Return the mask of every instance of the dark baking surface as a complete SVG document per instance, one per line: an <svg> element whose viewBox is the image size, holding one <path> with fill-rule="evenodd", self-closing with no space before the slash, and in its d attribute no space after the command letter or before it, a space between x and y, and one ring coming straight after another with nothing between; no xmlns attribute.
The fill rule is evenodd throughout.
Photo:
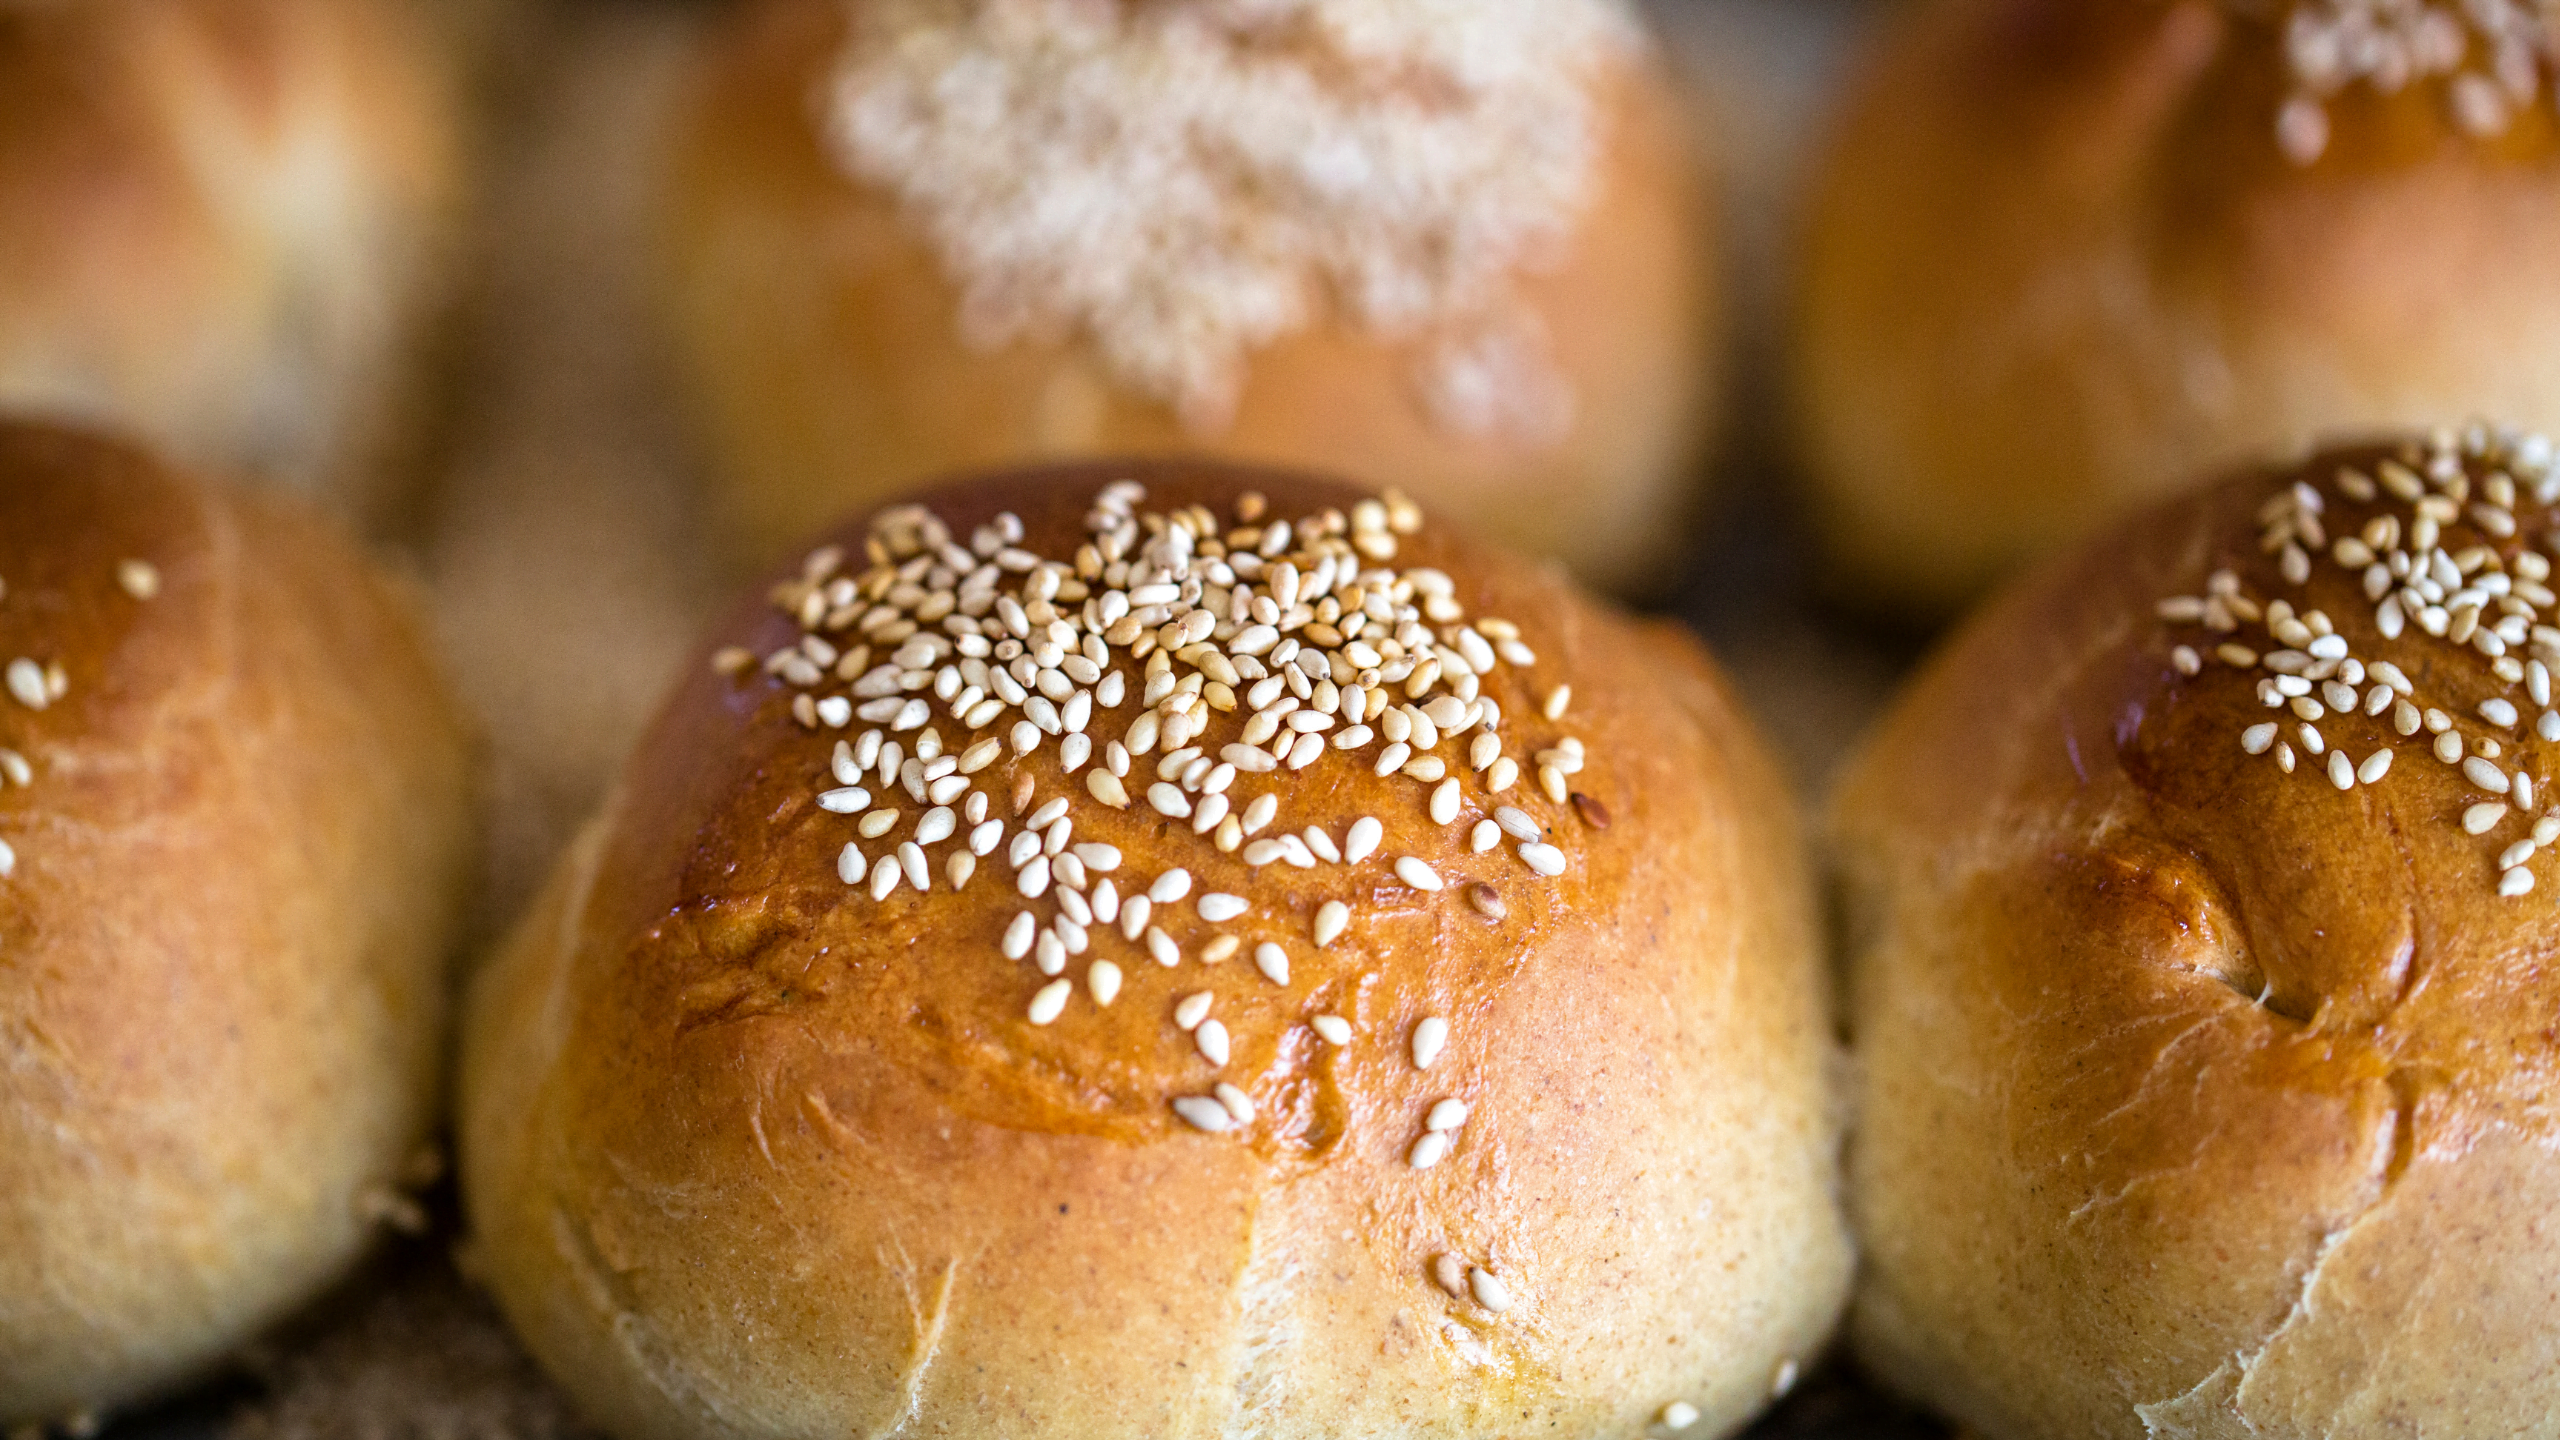
<svg viewBox="0 0 2560 1440"><path fill-rule="evenodd" d="M645 153L694 5L681 0L556 0L514 63L474 301L464 316L429 505L401 546L426 584L465 695L491 724L495 809L481 932L502 926L598 796L681 650L728 583L702 554L684 441L648 348L631 227L646 205ZM1810 808L1832 768L1926 640L1822 605L1787 500L1771 361L1792 181L1867 0L1652 0L1674 61L1700 79L1698 124L1728 198L1725 270L1737 294L1736 387L1702 536L1683 585L1650 607L1680 617L1707 639L1760 719ZM372 1266L225 1375L105 1429L105 1440L564 1440L584 1433L453 1263L453 1206L448 1192L431 1198L432 1229L393 1242ZM1891 1400L1834 1355L1746 1434L1756 1440L1932 1440L1951 1432Z"/></svg>

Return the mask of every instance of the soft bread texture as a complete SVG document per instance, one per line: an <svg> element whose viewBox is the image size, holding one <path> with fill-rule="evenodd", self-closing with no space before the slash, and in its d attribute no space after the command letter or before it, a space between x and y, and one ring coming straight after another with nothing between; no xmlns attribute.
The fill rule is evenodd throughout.
<svg viewBox="0 0 2560 1440"><path fill-rule="evenodd" d="M336 534L279 500L225 495L120 447L51 429L0 426L0 659L62 665L68 689L40 711L0 693L0 744L27 761L28 784L0 783L0 833L15 861L0 881L0 1421L13 1426L95 1414L191 1379L348 1271L436 1120L450 939L468 850L466 750L408 606ZM155 567L158 593L142 600L119 584L127 560Z"/></svg>
<svg viewBox="0 0 2560 1440"><path fill-rule="evenodd" d="M2202 629L2155 616L2164 598L2203 595L2209 571L2231 566L2246 594L2324 610L2365 663L2393 660L2468 741L2500 739L2503 769L2556 774L2522 687L2499 683L2485 658L2419 632L2383 641L2354 566L2316 559L2308 586L2284 586L2257 536L2291 472L2323 486L2342 464L2371 475L2383 448L2237 478L2110 530L2007 593L1928 666L1845 777L1833 816L1849 921L1852 1043L1860 1078L1850 1191L1865 1250L1851 1333L1872 1369L1988 1438L2540 1434L2560 1407L2560 1253L2551 1242L2560 1163L2550 1104L2560 995L2549 960L2560 940L2546 856L2537 889L2501 896L2498 860L2531 819L2470 835L2461 818L2492 796L2389 714L2323 717L2328 753L2395 750L2387 774L2342 792L2303 746L2296 710L2268 708ZM2327 535L2352 535L2384 506L2344 505L2331 490ZM2244 749L2244 728L2272 722L2298 767ZM2476 718L2480 700L2512 694L2527 718L2514 732ZM2529 542L2489 540L2509 563L2549 525L2547 506L2517 505ZM2173 646L2203 649L2201 673L2182 675Z"/></svg>
<svg viewBox="0 0 2560 1440"><path fill-rule="evenodd" d="M1327 320L1254 351L1232 422L1211 432L1186 428L1169 407L1114 386L1087 346L1070 339L984 351L963 343L957 294L930 247L889 196L850 181L825 152L819 125L822 87L844 46L849 7L834 0L759 0L714 30L669 162L663 305L701 413L717 483L757 564L853 508L878 505L930 474L1079 455L1209 453L1388 482L1518 547L1561 556L1587 579L1623 588L1662 582L1679 556L1696 487L1691 464L1707 436L1720 378L1712 342L1723 303L1713 277L1717 239L1676 99L1653 69L1622 65L1610 82L1600 173L1586 217L1554 266L1520 275L1516 289L1542 329L1576 406L1570 430L1552 445L1465 438L1432 421L1415 392L1412 350Z"/></svg>
<svg viewBox="0 0 2560 1440"><path fill-rule="evenodd" d="M2369 426L2421 426L2480 412L2547 427L2560 416L2560 131L2546 101L2518 109L2503 136L2476 139L2455 125L2442 84L2415 84L2389 97L2360 84L2329 99L2327 150L2308 165L2288 158L2276 134L2290 82L2277 21L2204 0L1926 0L1901 15L1875 50L1838 125L1806 221L1792 367L1794 417L1831 584L1863 604L1947 613L2026 561L2203 473Z"/></svg>
<svg viewBox="0 0 2560 1440"><path fill-rule="evenodd" d="M595 1422L626 1438L867 1433L1113 1437L1639 1435L1665 1403L1686 1399L1722 1434L1765 1403L1777 1367L1821 1344L1846 1283L1849 1251L1833 1192L1828 1028L1788 803L1738 708L1692 641L1582 600L1562 577L1431 527L1406 539L1395 563L1445 569L1472 614L1517 616L1542 688L1497 678L1506 731L1543 744L1567 728L1587 741L1597 826L1521 786L1503 797L1548 819L1570 867L1551 882L1423 817L1428 786L1332 755L1288 789L1298 824L1385 816L1386 845L1358 866L1252 868L1146 808L1078 807L1077 840L1116 844L1129 894L1172 865L1257 905L1235 958L1209 964L1190 904L1155 910L1186 956L1167 970L1105 925L1066 972L1079 991L1055 1025L1024 1020L1046 976L998 947L1023 900L997 853L961 894L908 887L877 903L836 873L852 819L816 805L840 731L804 728L769 675L713 673L717 647L771 651L800 630L760 599L718 626L628 765L619 791L471 996L465 1028L462 1171L476 1265L533 1351ZM1135 474L1152 510L1264 491L1277 518L1349 503L1358 492L1278 474L1164 462L1010 474L926 497L960 536L1012 509L1034 554L1069 555L1103 482ZM1260 1119L1230 1135L1195 1132L1167 1104L1223 1077L1248 1091ZM1083 794L1046 750L977 772L1013 838L1012 787L1027 774L1040 797ZM1434 1285L1430 1260L1447 1251L1497 1271L1514 1298L1499 1317ZM1206 988L1234 1037L1234 1059L1211 1070L1172 1019L1177 998ZM1455 1152L1428 1173L1406 1168L1426 1108L1453 1094L1474 1107ZM1451 1020L1448 1054L1417 1072L1407 1036L1430 1013ZM1358 909L1329 949L1305 940L1320 902L1340 896ZM1119 962L1127 986L1106 1010L1082 993L1089 962ZM1403 852L1434 863L1449 888L1424 895L1387 868ZM1275 986L1247 958L1258 939L1286 942L1295 974ZM1354 1025L1347 1047L1321 1043L1305 1022L1330 1009ZM1539 719L1544 684L1575 684L1567 723ZM1479 876L1508 901L1497 923L1461 896ZM1136 696L1090 728L1114 736L1137 714ZM1283 777L1245 776L1237 803Z"/></svg>
<svg viewBox="0 0 2560 1440"><path fill-rule="evenodd" d="M461 199L464 164L454 15L413 0L10 0L0 13L0 225L0 399L15 407L139 432L189 464L278 480L359 513L382 505L394 485L385 466Z"/></svg>

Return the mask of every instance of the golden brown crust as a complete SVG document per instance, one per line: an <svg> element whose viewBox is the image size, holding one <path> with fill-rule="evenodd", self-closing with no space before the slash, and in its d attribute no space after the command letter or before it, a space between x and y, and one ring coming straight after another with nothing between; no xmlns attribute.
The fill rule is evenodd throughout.
<svg viewBox="0 0 2560 1440"><path fill-rule="evenodd" d="M1552 805L1527 781L1501 798L1533 813L1570 859L1562 878L1542 881L1504 846L1470 851L1477 784L1453 827L1423 814L1433 786L1374 774L1366 752L1236 784L1289 797L1280 826L1382 818L1386 843L1362 864L1255 868L1147 809L1095 805L1046 750L977 773L1013 831L1013 785L1076 798L1076 840L1116 844L1131 894L1172 865L1253 905L1233 959L1204 962L1209 926L1187 902L1154 911L1185 957L1168 970L1106 924L1065 972L1079 992L1054 1025L1024 1018L1047 976L999 947L1023 900L997 854L957 897L937 878L876 903L835 870L854 818L817 807L837 732L795 722L788 685L713 673L710 655L729 644L766 654L800 632L760 599L719 627L627 768L621 792L473 998L465 1067L465 1191L491 1283L535 1350L598 1420L633 1436L910 1424L920 1433L1216 1434L1250 1414L1270 1434L1638 1433L1661 1404L1685 1397L1726 1428L1758 1408L1777 1364L1819 1342L1847 1263L1828 1192L1823 1015L1784 797L1721 683L1687 640L1592 607L1557 577L1428 529L1402 539L1394 564L1445 569L1470 614L1515 617L1539 665L1490 680L1513 749L1578 733L1594 758L1574 783L1596 803ZM1136 473L1153 509L1265 491L1278 518L1348 503L1357 493L1273 473L1168 463L1017 474L937 492L929 503L961 535L1010 508L1033 554L1069 555L1102 482ZM1499 1318L1434 1286L1428 1261L1447 1250L1503 1274L1518 1300ZM1168 1103L1224 1077L1250 1094L1257 1120L1229 1135L1195 1133ZM1404 1165L1427 1107L1452 1094L1474 1106L1455 1152L1428 1173ZM1178 998L1206 988L1235 1039L1227 1065L1207 1064L1172 1018ZM1428 1073L1407 1058L1416 1021L1447 1017L1450 1048ZM1448 888L1435 896L1401 883L1388 862L1408 853L1432 862ZM1104 1009L1082 992L1093 960L1121 965L1126 988ZM1308 939L1315 906L1351 902L1351 925L1324 949ZM1247 958L1267 938L1291 952L1290 982L1275 986ZM1350 1045L1324 1044L1306 1022L1330 1010L1351 1021ZM1464 896L1475 879L1496 887L1507 913L1489 921ZM1579 696L1561 723L1538 712L1558 678ZM1139 712L1134 698L1091 723L1114 736Z"/></svg>
<svg viewBox="0 0 2560 1440"><path fill-rule="evenodd" d="M0 426L0 660L62 665L65 692L40 710L0 693L0 745L25 761L27 783L0 783L0 835L13 859L0 883L0 1348L0 1421L22 1424L120 1404L188 1378L342 1274L378 1220L364 1206L387 1193L432 1127L444 1007L445 951L465 870L467 782L458 730L409 612L334 534L275 503L224 496L132 452L63 431ZM135 559L155 567L157 593L138 599L118 571Z"/></svg>
<svg viewBox="0 0 2560 1440"><path fill-rule="evenodd" d="M2260 699L2269 672L2215 658L2218 642L2278 653L2264 632L2219 634L2154 612L2228 566L2242 595L2328 615L2362 665L2392 661L2471 748L2498 739L2504 769L2554 773L2523 685L2500 681L2486 656L2408 628L2385 640L2358 566L2320 557L2296 586L2258 537L2296 474L2329 496L2325 537L2333 541L2406 506L2341 499L2330 479L2342 466L2372 477L2392 446L2330 452L2297 471L2249 473L2120 527L2041 571L1968 627L1894 709L1844 783L1833 812L1852 926L1851 1017L1862 1082L1851 1186L1869 1259L1852 1325L1863 1354L1888 1376L1990 1437L2376 1433L2528 1429L2553 1407L2552 1262L2541 1218L2560 1183L2548 1094L2559 1064L2560 1001L2546 964L2560 934L2547 889L2502 896L2500 858L2550 803L2473 835L2463 816L2491 796L2433 753L2434 721L2365 710L2375 676L2359 679L2355 714L2317 706L2326 754L2394 752L2387 771L2341 790L2303 740L2304 712ZM2448 525L2447 549L2490 543L2505 571L2545 533L2547 506L2518 503L2521 541ZM2513 693L2524 717L2513 729L2479 718L2479 702ZM2251 752L2243 735L2264 724L2280 737ZM2179 644L2200 652L2198 674L2181 673ZM2475 455L2465 465L2474 484L2498 467Z"/></svg>
<svg viewBox="0 0 2560 1440"><path fill-rule="evenodd" d="M1079 455L1202 453L1391 482L1515 545L1561 556L1586 577L1620 587L1659 582L1676 556L1693 497L1689 465L1705 438L1717 382L1711 220L1675 102L1662 75L1638 69L1615 82L1597 196L1562 262L1517 282L1575 393L1576 421L1560 445L1536 448L1458 436L1431 421L1415 393L1408 350L1326 323L1255 352L1233 423L1214 435L1187 430L1167 407L1117 389L1082 345L1019 343L989 354L962 342L957 297L928 246L886 196L851 184L822 150L813 99L842 47L846 8L829 0L763 0L715 35L670 162L665 305L702 404L721 481L747 544L759 562L850 509L879 504L925 475Z"/></svg>
<svg viewBox="0 0 2560 1440"><path fill-rule="evenodd" d="M2108 517L2208 470L2357 427L2429 425L2484 412L2543 426L2560 420L2560 363L2547 342L2560 311L2560 131L2544 106L2528 107L2494 140L2459 133L2438 85L2387 96L2360 85L2330 99L2327 153L2308 165L2287 158L2275 130L2290 85L2276 25L2197 0L2116 5L2063 0L1937 0L1912 10L1876 51L1832 142L1812 210L1797 318L1795 417L1834 584L1863 601L1945 612L2002 574Z"/></svg>
<svg viewBox="0 0 2560 1440"><path fill-rule="evenodd" d="M0 104L12 118L0 141L0 259L0 394L17 407L139 430L192 464L273 477L348 504L378 500L389 481L379 466L462 193L461 120L453 51L441 17L402 0L86 0L0 7Z"/></svg>

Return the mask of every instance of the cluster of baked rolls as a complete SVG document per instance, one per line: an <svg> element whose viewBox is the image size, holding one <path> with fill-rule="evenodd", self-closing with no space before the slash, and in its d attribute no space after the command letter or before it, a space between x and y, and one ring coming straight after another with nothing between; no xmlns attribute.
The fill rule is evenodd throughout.
<svg viewBox="0 0 2560 1440"><path fill-rule="evenodd" d="M1868 1373L1985 1436L2542 1434L2560 1403L2556 944L2560 944L2560 483L2540 237L2560 228L2560 5L2551 0L1916 0L1881 29L1809 185L1787 341L1797 492L1831 592L1883 627L1933 623L2006 582L1909 683L1832 786L1813 840L1736 691L1687 632L1595 598L1679 579L1721 405L1719 228L1675 73L1631 0L744 0L693 18L641 268L731 563L756 577L701 637L592 820L503 939L457 965L484 805L471 736L408 586L337 527L388 515L469 200L487 17L385 0L88 0L0 7L0 212L44 215L1 240L0 883L0 1425L72 1427L189 1385L349 1275L383 1226L417 1226L449 1136L472 1277L587 1422L630 1440L880 1434L1052 1437L1730 1435L1845 1336Z"/></svg>

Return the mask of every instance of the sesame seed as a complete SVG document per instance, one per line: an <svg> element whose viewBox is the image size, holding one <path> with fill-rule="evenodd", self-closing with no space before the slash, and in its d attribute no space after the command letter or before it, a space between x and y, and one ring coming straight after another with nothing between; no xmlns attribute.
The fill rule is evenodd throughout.
<svg viewBox="0 0 2560 1440"><path fill-rule="evenodd" d="M1122 970L1116 963L1106 959L1094 961L1087 971L1088 990L1096 1004L1108 1008L1120 993L1124 978Z"/></svg>
<svg viewBox="0 0 2560 1440"><path fill-rule="evenodd" d="M1438 1016L1428 1016L1417 1023L1411 1036L1411 1056L1416 1069L1429 1070L1444 1051L1449 1033L1448 1021Z"/></svg>
<svg viewBox="0 0 2560 1440"><path fill-rule="evenodd" d="M21 787L31 786L34 781L34 772L31 764L23 755L12 749L0 748L0 776Z"/></svg>
<svg viewBox="0 0 2560 1440"><path fill-rule="evenodd" d="M2530 837L2515 842L2504 849L2496 863L2501 870L2522 866L2529 860L2539 847Z"/></svg>
<svg viewBox="0 0 2560 1440"><path fill-rule="evenodd" d="M1429 864L1417 857L1407 855L1395 861L1394 872L1403 883L1414 889L1426 892L1437 892L1443 888L1443 882Z"/></svg>
<svg viewBox="0 0 2560 1440"><path fill-rule="evenodd" d="M1470 833L1469 848L1472 853L1482 853L1490 850L1500 843L1502 833L1499 826L1491 820L1478 821Z"/></svg>
<svg viewBox="0 0 2560 1440"><path fill-rule="evenodd" d="M1467 888L1467 897L1470 903L1479 913L1492 920L1498 921L1506 917L1507 907L1499 893L1490 885L1480 881L1470 883Z"/></svg>
<svg viewBox="0 0 2560 1440"><path fill-rule="evenodd" d="M2356 779L2360 782L2369 785L2377 782L2386 776L2392 763L2393 752L2386 748L2373 751L2356 769Z"/></svg>
<svg viewBox="0 0 2560 1440"><path fill-rule="evenodd" d="M1676 1431L1685 1430L1696 1424L1701 1414L1694 1405L1684 1401L1673 1401L1664 1407L1660 1414L1660 1423L1667 1429Z"/></svg>
<svg viewBox="0 0 2560 1440"><path fill-rule="evenodd" d="M1513 1302L1507 1287L1501 1280L1483 1267L1472 1267L1469 1273L1469 1286L1476 1303L1488 1312L1499 1314L1508 1310Z"/></svg>
<svg viewBox="0 0 2560 1440"><path fill-rule="evenodd" d="M2250 726L2242 732L2242 746L2246 754L2261 755L2271 748L2277 737L2277 726L2271 721Z"/></svg>
<svg viewBox="0 0 2560 1440"><path fill-rule="evenodd" d="M1035 993L1028 1010L1028 1018L1033 1026L1045 1026L1055 1021L1063 1012L1073 990L1072 982L1061 979L1051 981Z"/></svg>
<svg viewBox="0 0 2560 1440"><path fill-rule="evenodd" d="M1214 1067L1224 1067L1230 1059L1230 1039L1224 1023L1214 1019L1204 1019L1193 1031L1194 1043L1201 1057Z"/></svg>
<svg viewBox="0 0 2560 1440"><path fill-rule="evenodd" d="M2448 731L2439 735L2433 743L2433 753L2442 762L2449 765L2460 763L2463 757L2461 738L2458 733Z"/></svg>
<svg viewBox="0 0 2560 1440"><path fill-rule="evenodd" d="M1338 1047L1348 1045L1352 1037L1352 1030L1348 1021L1341 1016L1330 1014L1319 1014L1310 1018L1309 1025L1325 1042Z"/></svg>
<svg viewBox="0 0 2560 1440"><path fill-rule="evenodd" d="M1213 1095L1236 1124L1250 1124L1255 1117L1255 1107L1246 1092L1232 1083L1221 1082L1213 1087Z"/></svg>
<svg viewBox="0 0 2560 1440"><path fill-rule="evenodd" d="M6 668L5 681L10 694L22 705L29 709L41 711L49 705L51 697L44 670L30 659L20 658L11 661Z"/></svg>
<svg viewBox="0 0 2560 1440"><path fill-rule="evenodd" d="M155 598L161 590L161 577L156 567L144 560L128 559L119 563L117 570L118 583L131 598L145 601Z"/></svg>
<svg viewBox="0 0 2560 1440"><path fill-rule="evenodd" d="M1204 963L1215 964L1220 963L1231 957L1241 945L1240 939L1232 935L1219 935L1214 937L1203 946L1201 954Z"/></svg>
<svg viewBox="0 0 2560 1440"><path fill-rule="evenodd" d="M951 888L956 892L965 888L969 880L973 877L976 866L976 857L965 850L951 852L946 862L946 875Z"/></svg>
<svg viewBox="0 0 2560 1440"><path fill-rule="evenodd" d="M1272 983L1285 986L1290 979L1290 967L1287 955L1277 944L1264 942L1256 946L1254 958L1257 969Z"/></svg>
<svg viewBox="0 0 2560 1440"><path fill-rule="evenodd" d="M1429 804L1429 813L1434 823L1446 826L1457 818L1461 797L1458 783L1454 778L1443 781L1433 792Z"/></svg>
<svg viewBox="0 0 2560 1440"><path fill-rule="evenodd" d="M1031 911L1027 910L1018 913L1005 932L1002 943L1002 951L1008 959L1019 961L1029 954L1038 928L1037 918Z"/></svg>
<svg viewBox="0 0 2560 1440"><path fill-rule="evenodd" d="M1323 948L1340 936L1348 925L1349 917L1348 907L1340 901L1327 901L1318 909L1313 926L1313 940L1318 948Z"/></svg>
<svg viewBox="0 0 2560 1440"><path fill-rule="evenodd" d="M1250 904L1242 897L1227 893L1209 892L1202 895L1195 905L1202 920L1217 924L1232 920L1246 913Z"/></svg>
<svg viewBox="0 0 2560 1440"><path fill-rule="evenodd" d="M1549 692L1541 707L1543 717L1550 721L1560 720L1569 709L1573 696L1572 686L1560 684Z"/></svg>
<svg viewBox="0 0 2560 1440"><path fill-rule="evenodd" d="M1191 878L1187 870L1178 867L1164 871L1150 887L1147 895L1155 904L1163 905L1177 902L1189 894L1191 887Z"/></svg>
<svg viewBox="0 0 2560 1440"><path fill-rule="evenodd" d="M1469 1118L1470 1110L1465 1101L1455 1098L1446 1098L1434 1104L1426 1116L1425 1129L1432 1131L1450 1131L1463 1127Z"/></svg>
<svg viewBox="0 0 2560 1440"><path fill-rule="evenodd" d="M1207 1017L1215 1001L1214 991L1199 991L1186 996L1176 1003L1174 1017L1177 1027L1187 1032L1195 1030Z"/></svg>
<svg viewBox="0 0 2560 1440"><path fill-rule="evenodd" d="M1495 809L1493 818L1507 834L1520 841L1536 841L1543 838L1543 829L1526 813L1514 807L1502 806Z"/></svg>
<svg viewBox="0 0 2560 1440"><path fill-rule="evenodd" d="M1235 1121L1227 1108L1212 1097L1185 1096L1174 1099L1172 1107L1180 1118L1195 1129L1209 1134L1222 1134L1233 1128Z"/></svg>
<svg viewBox="0 0 2560 1440"><path fill-rule="evenodd" d="M2502 728L2513 728L2519 717L2514 704L2502 698L2493 697L2479 703L2478 712L2483 719Z"/></svg>
<svg viewBox="0 0 2560 1440"><path fill-rule="evenodd" d="M1355 820L1348 829L1342 849L1344 863L1359 864L1375 852L1383 837L1383 824L1372 816L1362 816Z"/></svg>
<svg viewBox="0 0 2560 1440"><path fill-rule="evenodd" d="M1466 1263L1454 1254L1443 1253L1433 1257L1430 1267L1433 1280L1454 1298L1469 1299Z"/></svg>
<svg viewBox="0 0 2560 1440"><path fill-rule="evenodd" d="M1555 846L1541 842L1520 845L1518 852L1521 860L1538 874L1550 877L1561 875L1567 866L1562 852Z"/></svg>
<svg viewBox="0 0 2560 1440"><path fill-rule="evenodd" d="M1408 1151L1407 1162L1410 1168L1417 1171L1430 1169L1446 1157L1453 1145L1450 1136L1443 1132L1433 1131L1424 1134L1415 1141Z"/></svg>
<svg viewBox="0 0 2560 1440"><path fill-rule="evenodd" d="M1180 956L1179 947L1161 927L1149 926L1144 932L1145 943L1153 959L1162 967L1173 968L1179 964Z"/></svg>
<svg viewBox="0 0 2560 1440"><path fill-rule="evenodd" d="M14 874L17 864L16 850L5 840L0 840L0 879Z"/></svg>
<svg viewBox="0 0 2560 1440"><path fill-rule="evenodd" d="M864 881L868 870L868 862L856 844L848 842L839 853L837 864L837 872L841 881L848 885L858 885Z"/></svg>
<svg viewBox="0 0 2560 1440"><path fill-rule="evenodd" d="M2344 791L2353 788L2356 782L2356 773L2352 763L2342 750L2329 754L2327 768L2329 778L2337 790Z"/></svg>
<svg viewBox="0 0 2560 1440"><path fill-rule="evenodd" d="M2528 893L2534 886L2534 876L2530 870L2520 867L2507 869L2502 875L2498 887L2500 896L2510 898Z"/></svg>
<svg viewBox="0 0 2560 1440"><path fill-rule="evenodd" d="M2474 756L2464 760L2461 766L2464 777L2475 787L2495 794L2505 795L2511 788L2507 775L2485 759Z"/></svg>

